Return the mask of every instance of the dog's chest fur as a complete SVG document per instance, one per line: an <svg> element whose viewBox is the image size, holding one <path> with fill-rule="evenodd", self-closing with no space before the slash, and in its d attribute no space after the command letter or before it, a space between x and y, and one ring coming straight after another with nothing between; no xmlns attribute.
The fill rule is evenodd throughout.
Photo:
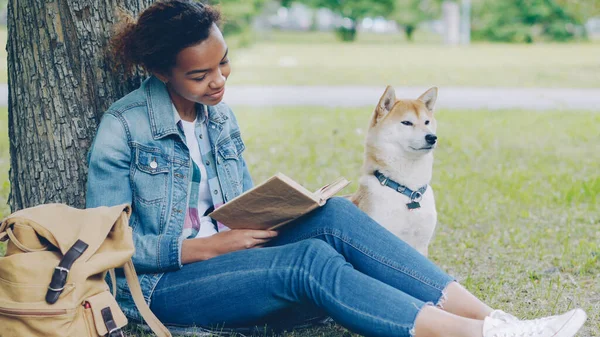
<svg viewBox="0 0 600 337"><path fill-rule="evenodd" d="M427 249L434 232L437 220L437 214L435 206L434 193L429 185L420 202L421 208L410 210L405 205L411 201L408 197L398 192L387 186L382 186L375 176L361 176L359 183L359 188L364 195L358 201L358 207L364 211L378 223L425 255L428 253Z"/></svg>

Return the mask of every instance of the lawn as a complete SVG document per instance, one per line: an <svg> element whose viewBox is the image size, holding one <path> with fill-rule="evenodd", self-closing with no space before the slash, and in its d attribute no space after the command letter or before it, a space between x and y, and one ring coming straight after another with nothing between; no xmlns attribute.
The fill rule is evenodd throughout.
<svg viewBox="0 0 600 337"><path fill-rule="evenodd" d="M469 289L491 305L527 318L558 313L574 307L582 307L589 313L589 319L582 336L600 336L600 268L597 261L600 250L600 177L598 173L600 166L600 114L590 112L470 111L438 111L440 145L436 152L433 186L436 192L439 224L430 252L433 259L462 282ZM335 109L308 107L264 109L237 107L236 111L247 147L245 157L256 182L262 181L277 171L285 173L311 189L315 189L341 175L354 181L344 192L349 193L355 189L362 158L362 145L371 108L353 109ZM337 327L292 333L285 337L332 336L345 336L343 327ZM4 128L0 142L2 179L6 180L8 165L8 145ZM1 109L0 121L6 125L6 109ZM6 200L7 189L3 189L0 199Z"/></svg>
<svg viewBox="0 0 600 337"><path fill-rule="evenodd" d="M256 85L364 85L427 86L431 85L448 86L538 87L600 87L600 43L545 44L527 45L474 43L470 46L449 47L438 43L409 44L393 36L377 36L352 43L342 43L323 33L286 33L282 38L280 33L274 33L271 40L264 40L244 49L234 49L230 52L233 70L229 83L233 84Z"/></svg>
<svg viewBox="0 0 600 337"><path fill-rule="evenodd" d="M583 307L590 316L585 330L579 336L600 336L600 267L597 260L600 250L600 151L600 114L584 112L474 111L438 111L440 146L436 151L433 187L436 192L439 220L437 232L430 250L431 257L457 278L469 289L491 305L527 318L558 313L574 307ZM238 107L236 111L247 146L246 157L255 180L261 181L277 171L288 174L311 189L315 189L341 175L355 182L344 192L350 193L355 189L362 158L362 143L371 109L331 109L310 107L262 109ZM315 336L317 331L309 331L300 336ZM327 336L342 335L339 330L332 331Z"/></svg>

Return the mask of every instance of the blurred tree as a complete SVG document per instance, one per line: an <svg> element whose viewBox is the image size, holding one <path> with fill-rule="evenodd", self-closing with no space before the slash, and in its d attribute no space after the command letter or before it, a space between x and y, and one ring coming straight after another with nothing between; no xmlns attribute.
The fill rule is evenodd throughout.
<svg viewBox="0 0 600 337"><path fill-rule="evenodd" d="M571 0L519 0L510 1L488 0L481 0L474 3L474 10L472 30L474 39L508 42L521 42L530 43L541 40L566 41L572 39L577 36L578 29L583 23L582 16L575 13Z"/></svg>
<svg viewBox="0 0 600 337"><path fill-rule="evenodd" d="M249 31L254 17L259 14L267 0L207 0L206 3L213 5L218 5L221 9L223 17L222 31L224 35L232 35L244 33Z"/></svg>
<svg viewBox="0 0 600 337"><path fill-rule="evenodd" d="M344 41L354 41L356 37L357 24L359 20L368 16L387 16L393 9L395 4L395 0L307 0L296 1L313 7L320 8L327 8L349 20L348 23L343 25L337 29L337 33L340 39ZM282 5L288 5L294 0L281 0Z"/></svg>
<svg viewBox="0 0 600 337"><path fill-rule="evenodd" d="M399 25L403 27L408 41L412 41L414 32L420 23L426 21L438 18L441 14L441 4L439 0L396 0L394 9L388 18L395 21Z"/></svg>
<svg viewBox="0 0 600 337"><path fill-rule="evenodd" d="M595 16L600 16L600 0L557 0L557 3L564 7L568 9L570 13L576 17L580 22L584 22L591 18Z"/></svg>

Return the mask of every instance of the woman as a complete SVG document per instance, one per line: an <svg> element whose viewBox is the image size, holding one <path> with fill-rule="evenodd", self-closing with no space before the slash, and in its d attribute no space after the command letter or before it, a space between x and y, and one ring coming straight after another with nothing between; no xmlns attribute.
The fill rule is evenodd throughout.
<svg viewBox="0 0 600 337"><path fill-rule="evenodd" d="M277 318L292 322L302 316L328 315L350 330L369 336L561 336L574 336L587 317L579 308L562 315L533 321L521 321L510 315L488 307L431 262L380 226L345 199L335 198L319 209L276 232L264 230L230 230L211 221L205 214L252 187L252 181L242 155L244 145L234 113L221 101L230 71L227 46L218 28L219 12L211 7L185 0L157 2L140 14L137 23L127 22L112 40L115 54L128 68L138 65L154 74L137 89L112 105L103 117L90 153L87 198L87 207L130 203L134 206L131 221L136 249L134 257L144 295L156 315L166 324L213 327L218 326L236 327L268 323ZM124 281L121 276L118 281L120 303L129 318L140 319Z"/></svg>

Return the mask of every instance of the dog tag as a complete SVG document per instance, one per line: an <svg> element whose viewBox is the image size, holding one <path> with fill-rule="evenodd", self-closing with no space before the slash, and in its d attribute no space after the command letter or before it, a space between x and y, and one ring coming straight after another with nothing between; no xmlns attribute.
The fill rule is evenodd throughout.
<svg viewBox="0 0 600 337"><path fill-rule="evenodd" d="M406 204L408 209L411 210L420 208L421 206L419 202L414 201L412 202L411 202L407 204Z"/></svg>

